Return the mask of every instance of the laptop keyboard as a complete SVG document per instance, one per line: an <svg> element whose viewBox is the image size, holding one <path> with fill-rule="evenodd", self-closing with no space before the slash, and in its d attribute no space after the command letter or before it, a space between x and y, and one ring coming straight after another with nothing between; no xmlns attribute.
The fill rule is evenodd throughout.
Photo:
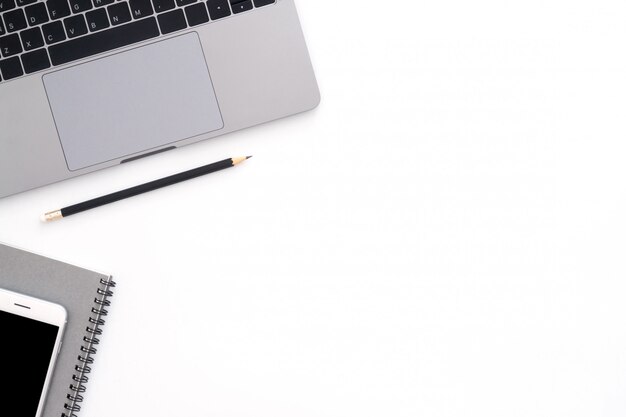
<svg viewBox="0 0 626 417"><path fill-rule="evenodd" d="M276 0L132 0L125 1L103 0L0 0L0 83L29 74L175 32L275 3Z"/></svg>

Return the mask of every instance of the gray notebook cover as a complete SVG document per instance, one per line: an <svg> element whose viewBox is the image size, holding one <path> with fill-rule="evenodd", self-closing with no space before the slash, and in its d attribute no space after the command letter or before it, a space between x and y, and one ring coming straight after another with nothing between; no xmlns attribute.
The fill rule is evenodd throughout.
<svg viewBox="0 0 626 417"><path fill-rule="evenodd" d="M21 250L0 244L0 288L31 296L62 305L67 311L68 317L60 351L44 407L43 417L53 417L72 416L80 410L80 404L89 374L85 368L90 368L97 350L97 340L100 336L112 293L111 289L114 285L112 277L67 264Z"/></svg>

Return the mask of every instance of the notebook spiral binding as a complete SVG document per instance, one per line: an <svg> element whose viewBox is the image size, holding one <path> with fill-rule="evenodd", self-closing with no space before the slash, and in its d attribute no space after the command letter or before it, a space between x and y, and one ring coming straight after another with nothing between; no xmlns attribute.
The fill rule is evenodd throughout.
<svg viewBox="0 0 626 417"><path fill-rule="evenodd" d="M94 361L93 355L97 353L95 346L99 344L98 336L102 334L102 327L105 323L104 317L109 313L106 309L111 303L109 298L113 296L111 289L116 286L115 282L110 278L107 280L101 279L90 315L83 339L83 344L80 348L81 353L77 358L77 362L74 368L76 372L72 377L72 381L69 388L64 406L65 410L60 417L78 417L75 413L79 412L81 408L80 404L83 400L82 394L86 389L85 385L89 379L87 375L91 372L90 366Z"/></svg>

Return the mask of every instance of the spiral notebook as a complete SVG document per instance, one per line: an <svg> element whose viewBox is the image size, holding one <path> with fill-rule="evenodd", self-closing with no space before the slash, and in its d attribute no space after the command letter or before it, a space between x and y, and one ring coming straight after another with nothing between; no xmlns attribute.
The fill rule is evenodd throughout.
<svg viewBox="0 0 626 417"><path fill-rule="evenodd" d="M110 276L84 269L11 247L0 244L0 288L42 299L62 305L68 313L62 348L59 354L44 407L43 417L75 417L79 411L99 342L110 302L115 284Z"/></svg>

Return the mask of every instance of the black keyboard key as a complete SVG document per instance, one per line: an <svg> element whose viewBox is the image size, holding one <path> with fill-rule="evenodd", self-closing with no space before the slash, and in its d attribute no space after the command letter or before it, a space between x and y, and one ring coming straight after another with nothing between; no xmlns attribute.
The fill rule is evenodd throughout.
<svg viewBox="0 0 626 417"><path fill-rule="evenodd" d="M135 19L138 19L152 15L154 12L150 0L130 0L130 4L131 14Z"/></svg>
<svg viewBox="0 0 626 417"><path fill-rule="evenodd" d="M176 3L178 7L183 7L194 3L198 0L176 0Z"/></svg>
<svg viewBox="0 0 626 417"><path fill-rule="evenodd" d="M175 1L173 0L152 0L154 7L155 12L158 13L164 12L175 8Z"/></svg>
<svg viewBox="0 0 626 417"><path fill-rule="evenodd" d="M253 8L252 0L237 1L231 0L231 5L233 13L239 13L250 10Z"/></svg>
<svg viewBox="0 0 626 417"><path fill-rule="evenodd" d="M188 22L190 26L194 26L202 24L208 22L209 20L208 12L204 3L199 3L185 8L185 12Z"/></svg>
<svg viewBox="0 0 626 417"><path fill-rule="evenodd" d="M158 19L162 34L166 34L180 30L185 29L187 26L184 14L182 10L178 9L173 11L158 15Z"/></svg>
<svg viewBox="0 0 626 417"><path fill-rule="evenodd" d="M26 28L27 26L26 19L24 13L22 9L17 9L8 12L4 14L5 27L9 33Z"/></svg>
<svg viewBox="0 0 626 417"><path fill-rule="evenodd" d="M77 13L84 12L84 11L92 9L93 7L91 0L69 0L70 2L70 6L73 13Z"/></svg>
<svg viewBox="0 0 626 417"><path fill-rule="evenodd" d="M63 28L63 24L58 21L44 25L42 28L45 42L50 45L60 42L66 39L65 33Z"/></svg>
<svg viewBox="0 0 626 417"><path fill-rule="evenodd" d="M74 38L74 37L86 34L88 32L87 25L85 19L82 15L76 15L67 18L63 21L68 38Z"/></svg>
<svg viewBox="0 0 626 417"><path fill-rule="evenodd" d="M124 25L114 27L108 30L95 33L87 36L74 39L70 41L51 46L48 49L52 63L55 66L87 57L129 45L156 37L160 35L158 27L155 18L148 18Z"/></svg>
<svg viewBox="0 0 626 417"><path fill-rule="evenodd" d="M255 7L262 7L271 4L273 4L277 1L275 0L254 0L254 3Z"/></svg>
<svg viewBox="0 0 626 417"><path fill-rule="evenodd" d="M127 2L121 2L108 7L109 18L111 22L114 26L120 24L129 22L131 20L131 16L129 8Z"/></svg>
<svg viewBox="0 0 626 417"><path fill-rule="evenodd" d="M27 5L32 4L37 2L37 0L16 0L17 6L22 7L26 6Z"/></svg>
<svg viewBox="0 0 626 417"><path fill-rule="evenodd" d="M230 7L228 0L208 0L207 5L210 16L212 20L220 19L231 15Z"/></svg>
<svg viewBox="0 0 626 417"><path fill-rule="evenodd" d="M27 20L30 26L36 26L45 23L49 21L48 13L46 7L43 3L38 3L33 5L32 5L25 8Z"/></svg>
<svg viewBox="0 0 626 417"><path fill-rule="evenodd" d="M115 3L115 0L93 0L93 3L95 7L100 7Z"/></svg>
<svg viewBox="0 0 626 417"><path fill-rule="evenodd" d="M47 53L45 49L41 49L26 53L21 56L22 60L23 67L26 74L28 74L50 68L51 64Z"/></svg>
<svg viewBox="0 0 626 417"><path fill-rule="evenodd" d="M29 51L43 46L44 42L40 28L36 27L20 32L20 35L24 49L25 51Z"/></svg>
<svg viewBox="0 0 626 417"><path fill-rule="evenodd" d="M48 9L49 15L52 20L54 20L66 17L70 15L70 8L67 0L48 0L46 4Z"/></svg>
<svg viewBox="0 0 626 417"><path fill-rule="evenodd" d="M0 13L10 10L15 8L16 6L15 0L0 0Z"/></svg>
<svg viewBox="0 0 626 417"><path fill-rule="evenodd" d="M92 32L104 29L110 26L106 10L104 9L96 9L96 10L86 13L86 18L88 27Z"/></svg>
<svg viewBox="0 0 626 417"><path fill-rule="evenodd" d="M22 52L22 46L18 34L11 34L13 35L8 35L0 38L0 46L1 56L6 58L11 56Z"/></svg>
<svg viewBox="0 0 626 417"><path fill-rule="evenodd" d="M0 71L4 80L7 80L18 77L23 75L22 67L20 61L18 57L15 57L0 61Z"/></svg>
<svg viewBox="0 0 626 417"><path fill-rule="evenodd" d="M0 17L0 36L4 36L6 33L6 28L5 30L4 25L2 20Z"/></svg>

